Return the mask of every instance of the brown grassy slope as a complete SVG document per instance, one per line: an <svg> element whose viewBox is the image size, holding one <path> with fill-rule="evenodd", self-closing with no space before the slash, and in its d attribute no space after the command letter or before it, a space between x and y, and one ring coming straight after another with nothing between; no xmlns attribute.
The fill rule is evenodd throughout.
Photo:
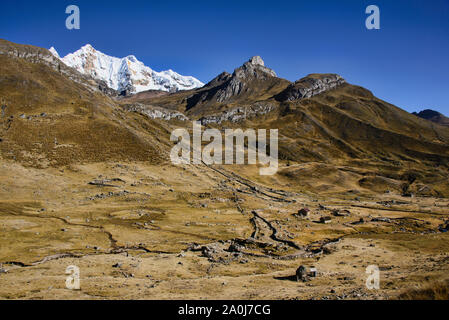
<svg viewBox="0 0 449 320"><path fill-rule="evenodd" d="M118 98L119 101L123 103L141 103L147 101L148 101L153 98L164 96L169 94L170 93L164 91L158 90L147 90L149 91L145 91L134 94L130 96L122 97Z"/></svg>
<svg viewBox="0 0 449 320"><path fill-rule="evenodd" d="M441 196L449 193L448 177L449 143L449 130L421 119L375 97L367 89L347 84L311 98L285 103L280 103L271 98L267 102L278 106L278 110L266 116L254 118L242 123L224 123L222 127L279 128L279 156L282 161L278 176L285 178L284 182L302 190L309 189L315 192L337 191L334 187L339 185L338 191L369 190L376 193L388 190L401 193L405 190L416 194ZM307 166L303 163L312 162Z"/></svg>
<svg viewBox="0 0 449 320"><path fill-rule="evenodd" d="M284 159L303 161L317 160L322 161L343 158L367 158L414 161L419 160L445 163L449 158L449 130L417 117L375 97L371 92L363 88L347 84L311 98L282 103L271 98L288 85L288 81L270 76L260 79L250 77L240 93L223 102L216 101L217 92L229 84L230 74L222 74L201 89L167 95L140 101L161 107L178 110L186 113L195 120L205 115L217 114L232 107L243 107L253 104L257 101L265 101L278 107L278 112L270 117L263 117L242 125L247 126L278 128L284 138L280 142Z"/></svg>
<svg viewBox="0 0 449 320"><path fill-rule="evenodd" d="M413 114L420 118L428 120L439 125L449 127L449 118L438 112L430 109L425 109L427 110L420 111L419 113L415 112Z"/></svg>
<svg viewBox="0 0 449 320"><path fill-rule="evenodd" d="M398 299L403 300L449 300L449 281L444 282L436 282L423 286L420 288L410 289L404 292L399 295Z"/></svg>
<svg viewBox="0 0 449 320"><path fill-rule="evenodd" d="M73 68L67 66L52 54L49 50L29 45L17 44L0 38L0 54L12 58L21 58L26 60L29 62L43 64L51 68L58 73L75 82L82 85L92 91L99 91L114 96L118 95L116 91L108 87L104 81L95 79L87 75L83 75Z"/></svg>
<svg viewBox="0 0 449 320"><path fill-rule="evenodd" d="M5 106L0 117L0 149L2 158L15 159L29 165L45 166L50 165L58 165L81 161L103 161L117 159L125 159L147 161L159 161L160 152L155 140L141 124L131 123L116 105L114 101L100 92L73 81L39 60L15 57L10 55L0 54L0 103ZM145 122L144 126L158 128L159 124ZM36 48L37 53L44 49Z"/></svg>
<svg viewBox="0 0 449 320"><path fill-rule="evenodd" d="M438 164L446 164L449 158L449 129L431 124L431 122L421 119L375 97L367 90L356 86L345 84L337 89L326 92L311 98L282 103L270 99L266 102L278 106L278 110L267 117L252 119L245 126L279 128L281 158L293 161L317 161L332 162L342 160L370 159L391 162L402 160L413 162L423 161Z"/></svg>

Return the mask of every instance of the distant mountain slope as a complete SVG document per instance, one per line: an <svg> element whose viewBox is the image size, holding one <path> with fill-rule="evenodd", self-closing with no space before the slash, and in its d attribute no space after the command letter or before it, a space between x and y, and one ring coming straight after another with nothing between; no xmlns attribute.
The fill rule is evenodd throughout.
<svg viewBox="0 0 449 320"><path fill-rule="evenodd" d="M108 87L105 82L98 79L93 78L88 75L84 75L72 68L62 63L60 59L54 56L54 53L46 49L28 45L16 44L0 38L0 55L4 55L5 57L16 58L21 58L26 60L29 62L43 64L49 67L58 73L71 80L82 85L89 90L94 91L100 91L112 96L116 95L116 91Z"/></svg>
<svg viewBox="0 0 449 320"><path fill-rule="evenodd" d="M441 125L449 127L449 118L438 112L430 109L425 109L427 110L420 111L419 113L415 112L413 112L413 114L419 117L433 122Z"/></svg>
<svg viewBox="0 0 449 320"><path fill-rule="evenodd" d="M254 57L230 74L223 73L201 88L173 93L161 91L148 91L122 99L115 99L103 93L95 80L67 66L45 49L0 41L0 157L33 166L56 166L87 161L94 162L128 160L155 163L168 162L171 147L170 134L174 127L192 128L191 120L201 120L206 127L279 129L279 155L281 162L278 174L293 184L300 184L304 173L296 166L305 163L324 164L330 169L339 167L344 176L362 176L360 183L365 188L374 183L376 190L385 190L391 186L381 184L392 179L400 192L405 190L423 194L449 194L447 179L449 164L449 129L420 118L375 97L369 90L348 83L340 76L333 74L311 74L293 83L277 77L274 71L264 66L262 59ZM331 183L323 180L323 188ZM401 184L408 184L404 190Z"/></svg>
<svg viewBox="0 0 449 320"><path fill-rule="evenodd" d="M123 114L114 100L100 91L95 81L66 66L54 57L48 50L31 46L14 44L7 41L0 40L0 159L9 159L31 166L42 167L63 165L88 161L107 161L125 159L148 161L160 161L160 143L155 141L149 136L138 130L138 124L130 125L130 121ZM160 130L157 126L150 130Z"/></svg>
<svg viewBox="0 0 449 320"><path fill-rule="evenodd" d="M224 72L200 89L160 96L138 97L133 101L183 112L193 119L197 119L207 125L234 126L232 125L278 128L281 139L279 143L281 157L293 161L339 161L343 159L371 159L377 161L397 162L402 160L413 161L434 161L445 164L449 159L449 130L441 127L437 128L427 121L420 119L401 109L377 98L369 90L347 83L341 76L334 74L311 74L293 83L277 77L274 71L266 67L260 57L254 57L230 74Z"/></svg>
<svg viewBox="0 0 449 320"><path fill-rule="evenodd" d="M86 74L106 82L109 87L124 95L150 90L160 90L170 92L193 89L203 86L203 83L191 76L183 76L171 70L157 72L146 66L133 55L128 56L124 58L118 58L107 55L95 49L88 44L75 52L61 58L53 46L50 50L55 57L59 58L67 65L84 74Z"/></svg>

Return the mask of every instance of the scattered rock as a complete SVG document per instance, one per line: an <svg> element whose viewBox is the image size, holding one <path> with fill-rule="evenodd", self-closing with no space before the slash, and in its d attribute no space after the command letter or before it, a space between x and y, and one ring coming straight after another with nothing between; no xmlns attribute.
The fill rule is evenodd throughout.
<svg viewBox="0 0 449 320"><path fill-rule="evenodd" d="M361 224L365 223L365 220L363 218L360 218L359 221L356 221L351 224L355 225Z"/></svg>
<svg viewBox="0 0 449 320"><path fill-rule="evenodd" d="M242 246L236 243L233 243L229 246L228 251L231 252L240 252L243 248Z"/></svg>
<svg viewBox="0 0 449 320"><path fill-rule="evenodd" d="M92 181L87 184L91 185L107 187L119 187L119 186L109 184L112 182L120 182L124 183L126 182L119 178L115 178L111 179L103 179L99 180L97 179Z"/></svg>
<svg viewBox="0 0 449 320"><path fill-rule="evenodd" d="M404 193L403 192L402 197L406 197L413 198L414 196L414 194L412 193L410 193L406 192L408 193Z"/></svg>
<svg viewBox="0 0 449 320"><path fill-rule="evenodd" d="M327 224L331 223L332 221L331 217L325 216L327 217L321 217L320 219L320 223Z"/></svg>
<svg viewBox="0 0 449 320"><path fill-rule="evenodd" d="M338 217L345 217L350 216L350 212L347 210L341 210L335 209L333 210L332 211L332 215Z"/></svg>
<svg viewBox="0 0 449 320"><path fill-rule="evenodd" d="M1 116L4 117L5 117L5 114L7 107L6 105L2 105L1 108Z"/></svg>
<svg viewBox="0 0 449 320"><path fill-rule="evenodd" d="M303 218L305 218L309 216L310 210L307 208L303 208L299 210L298 211L295 215L296 216Z"/></svg>
<svg viewBox="0 0 449 320"><path fill-rule="evenodd" d="M2 264L0 264L0 274L5 273L9 272L7 271L9 270L4 269Z"/></svg>
<svg viewBox="0 0 449 320"><path fill-rule="evenodd" d="M92 200L90 201L101 199L105 199L111 197L117 197L126 195L130 193L129 191L123 190L124 191L116 192L109 192L106 194L102 193L91 197L88 197L87 200Z"/></svg>
<svg viewBox="0 0 449 320"><path fill-rule="evenodd" d="M447 221L446 223L439 226L439 231L445 233L445 232L449 232L449 224Z"/></svg>

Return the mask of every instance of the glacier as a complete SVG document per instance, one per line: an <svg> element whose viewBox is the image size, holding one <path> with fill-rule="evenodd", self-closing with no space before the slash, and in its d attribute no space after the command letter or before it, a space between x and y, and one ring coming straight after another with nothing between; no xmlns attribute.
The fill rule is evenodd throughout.
<svg viewBox="0 0 449 320"><path fill-rule="evenodd" d="M50 52L68 66L73 68L83 74L89 75L96 79L104 81L111 88L118 91L121 95L127 95L149 90L159 90L169 92L174 92L184 90L189 90L202 87L205 84L191 76L184 76L177 73L172 70L157 72L146 66L133 55L128 56L123 58L119 58L107 55L95 49L89 43L75 52L69 54L62 58L60 56L54 47L50 48Z"/></svg>

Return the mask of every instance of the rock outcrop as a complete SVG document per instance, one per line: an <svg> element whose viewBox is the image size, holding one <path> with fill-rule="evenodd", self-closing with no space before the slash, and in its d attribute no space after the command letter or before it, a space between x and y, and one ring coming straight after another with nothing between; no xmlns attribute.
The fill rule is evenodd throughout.
<svg viewBox="0 0 449 320"><path fill-rule="evenodd" d="M333 89L337 87L346 83L346 81L340 76L336 74L311 74L306 77L299 80L292 84L286 89L275 97L279 101L292 101L301 99L305 98L309 98L319 94Z"/></svg>
<svg viewBox="0 0 449 320"><path fill-rule="evenodd" d="M257 103L247 107L239 107L224 111L220 114L212 115L203 117L199 119L202 125L213 124L220 124L227 121L234 123L259 116L265 115L271 112L276 109L276 106L270 103Z"/></svg>
<svg viewBox="0 0 449 320"><path fill-rule="evenodd" d="M161 119L167 121L175 119L182 121L188 121L189 119L183 114L179 112L167 110L167 109L144 105L136 103L131 105L125 105L123 108L129 112L135 112L143 115L151 119Z"/></svg>

